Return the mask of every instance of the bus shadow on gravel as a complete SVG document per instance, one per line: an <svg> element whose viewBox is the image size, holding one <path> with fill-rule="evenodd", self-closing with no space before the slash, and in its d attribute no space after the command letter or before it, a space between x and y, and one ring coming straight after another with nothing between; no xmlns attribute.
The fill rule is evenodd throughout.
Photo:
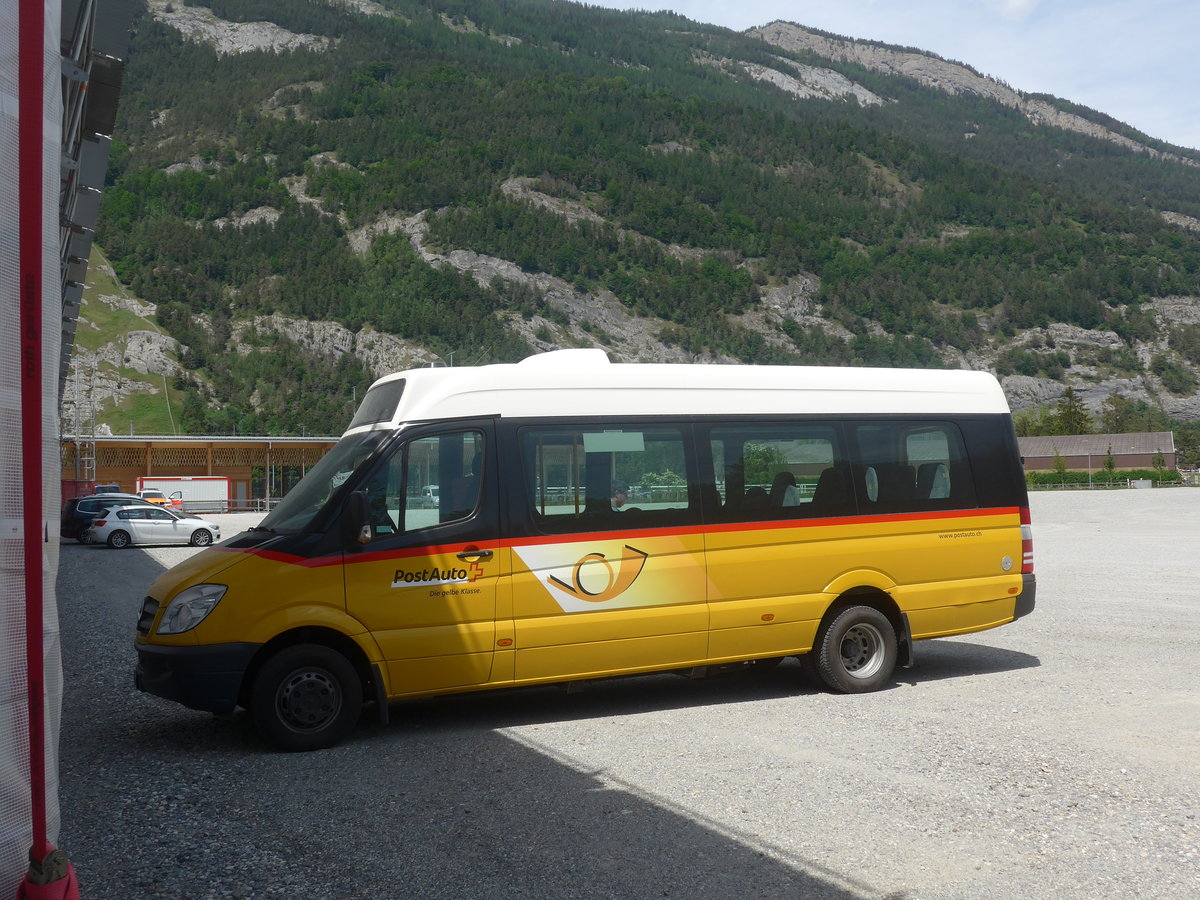
<svg viewBox="0 0 1200 900"><path fill-rule="evenodd" d="M752 670L719 672L696 678L674 672L618 677L400 701L390 706L392 725L380 726L369 719L359 724L388 731L398 723L419 723L419 727L450 728L465 726L491 729L557 722L563 722L764 701L815 693L820 690L806 676L797 660L789 659L770 671L758 672Z"/></svg>
<svg viewBox="0 0 1200 900"><path fill-rule="evenodd" d="M358 724L344 742L347 746L400 744L427 734L477 735L509 728L653 714L793 698L803 704L804 698L829 693L814 681L797 658L789 658L767 671L749 669L721 671L696 679L672 672L398 700L389 704L389 723L380 723L376 706L366 704ZM210 716L146 694L136 698L140 721L123 726L126 738L169 755L189 755L202 748L215 753L276 755L254 728L250 715L242 709L229 716ZM1041 662L1030 654L961 641L921 642L913 669L897 669L893 682L882 691L948 679L995 674L1037 667Z"/></svg>
<svg viewBox="0 0 1200 900"><path fill-rule="evenodd" d="M389 723L380 723L376 706L367 704L354 731L345 739L347 744L382 741L404 742L417 732L476 733L532 725L574 722L779 700L827 694L827 689L816 681L797 658L791 657L765 672L747 667L696 677L668 672L397 700L389 704ZM164 753L191 753L198 745L238 753L274 753L257 732L246 710L218 717L192 711L146 694L138 698L145 720L134 729L152 731L135 738L141 743L158 744ZM1038 657L1016 651L956 640L920 642L913 668L897 669L891 683L882 691L950 679L1017 671L1041 666ZM151 722L172 720L171 728L160 730Z"/></svg>
<svg viewBox="0 0 1200 900"><path fill-rule="evenodd" d="M955 639L922 641L915 644L915 660L912 669L897 669L895 681L908 685L916 685L921 683L977 675L991 675L1039 667L1042 663L1038 657L1018 651Z"/></svg>
<svg viewBox="0 0 1200 900"><path fill-rule="evenodd" d="M694 679L670 672L547 685L511 688L398 700L389 704L389 723L380 723L376 705L366 704L358 723L342 745L357 745L366 742L405 742L415 734L434 733L480 734L505 728L578 721L772 700L821 693L821 689L809 681L797 660L789 659L768 672L724 672ZM217 752L277 755L257 732L248 712L240 709L230 716L211 716L146 694L137 698L142 721L125 728L125 737L142 746L155 746L160 753L188 755L199 747Z"/></svg>
<svg viewBox="0 0 1200 900"><path fill-rule="evenodd" d="M327 751L293 754L247 751L258 745L247 716L175 718L178 729L163 721L140 737L142 763L127 785L111 785L114 803L104 819L103 834L118 829L130 842L72 839L73 859L99 871L117 863L124 888L153 884L166 858L174 863L170 880L181 896L211 896L215 886L248 897L364 898L368 897L611 898L678 897L718 900L742 896L845 900L883 893L779 845L772 839L777 824L740 814L718 823L682 808L667 785L651 794L602 770L587 769L526 737L489 729L486 715L457 708L441 726L416 709L414 717L383 727L364 721L345 743ZM153 811L154 841L138 835L140 809ZM197 850L193 823L203 822L208 850ZM91 884L98 897L114 885ZM705 792L702 770L691 786ZM742 801L718 797L719 809ZM100 864L90 856L116 854Z"/></svg>

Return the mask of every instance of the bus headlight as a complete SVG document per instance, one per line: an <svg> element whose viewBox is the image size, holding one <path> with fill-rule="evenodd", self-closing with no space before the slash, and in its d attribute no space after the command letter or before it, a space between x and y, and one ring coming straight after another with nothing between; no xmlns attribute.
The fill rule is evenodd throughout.
<svg viewBox="0 0 1200 900"><path fill-rule="evenodd" d="M170 601L161 618L156 633L161 635L182 633L194 628L210 613L227 590L227 585L211 584L200 584L186 589L178 594Z"/></svg>

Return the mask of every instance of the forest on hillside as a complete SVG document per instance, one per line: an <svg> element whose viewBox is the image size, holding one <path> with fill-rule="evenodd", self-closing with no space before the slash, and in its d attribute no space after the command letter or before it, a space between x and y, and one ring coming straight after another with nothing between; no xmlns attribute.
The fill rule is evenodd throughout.
<svg viewBox="0 0 1200 900"><path fill-rule="evenodd" d="M629 14L541 0L385 1L399 17L361 16L346 7L286 0L212 0L211 10L230 21L270 21L294 31L338 38L334 50L219 54L143 14L137 24L98 236L122 281L158 308L160 323L188 348L182 362L216 392L190 401L184 417L188 430L333 429L344 417L314 386L341 397L370 380L361 365L279 344L231 358L228 339L237 319L271 312L380 330L474 362L519 360L531 348L494 313L551 314L541 299L501 281L481 286L466 274L425 264L402 234L377 238L366 255L355 254L346 235L381 218L429 211L431 246L488 254L562 279L582 291L609 290L634 314L664 319L660 340L699 354L728 355L743 361L936 366L949 357L1051 322L1113 330L1130 344L1153 325L1141 308L1155 297L1200 295L1200 236L1163 222L1162 208L1200 218L1200 169L1149 160L1080 135L1033 127L1015 112L841 64L848 76L895 101L881 109L795 98L697 60L724 58L769 65L782 51L741 35L665 13ZM856 335L846 342L811 324L785 321L783 346L730 320L754 306L763 290L804 272L816 276L823 315ZM573 221L510 197L500 187L513 178L535 179L540 192L587 208L595 217ZM1181 327L1158 365L1180 392L1196 390L1184 362L1200 363L1197 335ZM1053 347L1027 347L1000 360L1009 372L1053 376L1063 363ZM264 206L281 211L276 220L234 227L221 222ZM1093 360L1100 371L1119 372L1139 362L1115 352ZM298 200L286 182L299 177L320 207ZM979 137L963 142L963 122L974 123Z"/></svg>

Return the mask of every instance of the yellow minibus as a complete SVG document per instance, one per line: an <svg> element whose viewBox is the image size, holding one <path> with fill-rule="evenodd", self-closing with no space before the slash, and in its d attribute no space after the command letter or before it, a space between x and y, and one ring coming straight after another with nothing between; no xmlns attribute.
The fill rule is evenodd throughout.
<svg viewBox="0 0 1200 900"><path fill-rule="evenodd" d="M269 741L285 751L327 748L349 733L367 703L386 721L390 702L412 697L673 670L699 674L715 666L763 665L796 655L822 684L837 692L870 692L892 683L896 665L910 666L916 640L976 632L1011 622L1034 609L1035 583L1028 499L1008 404L995 378L984 372L851 368L614 364L600 350L563 350L507 365L410 370L381 378L370 388L340 441L256 527L198 553L154 581L143 603L136 636L138 688L193 708L227 714L243 706Z"/></svg>

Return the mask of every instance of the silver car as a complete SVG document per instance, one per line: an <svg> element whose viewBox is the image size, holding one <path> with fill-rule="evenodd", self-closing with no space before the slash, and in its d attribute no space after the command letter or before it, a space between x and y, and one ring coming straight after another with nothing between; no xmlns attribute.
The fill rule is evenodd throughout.
<svg viewBox="0 0 1200 900"><path fill-rule="evenodd" d="M89 543L106 542L111 548L122 548L135 544L190 544L194 546L206 546L220 540L220 526L208 520L176 513L160 507L147 505L123 505L109 508L94 521L88 531Z"/></svg>

